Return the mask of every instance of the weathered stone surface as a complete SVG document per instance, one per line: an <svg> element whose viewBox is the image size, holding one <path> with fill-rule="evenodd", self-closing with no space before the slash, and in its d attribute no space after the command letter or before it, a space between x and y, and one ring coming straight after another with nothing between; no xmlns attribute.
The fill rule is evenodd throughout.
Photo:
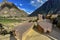
<svg viewBox="0 0 60 40"><path fill-rule="evenodd" d="M32 29L31 31L30 29L30 31L26 37L25 40L52 40L50 38L40 33L39 33Z"/></svg>
<svg viewBox="0 0 60 40"><path fill-rule="evenodd" d="M46 33L47 32L51 32L52 28L52 24L51 23L42 21L43 22L37 22L38 28L38 30Z"/></svg>
<svg viewBox="0 0 60 40"><path fill-rule="evenodd" d="M18 26L14 29L15 31L16 37L20 40L22 40L22 38L25 34L29 32L29 30L33 28L34 24L31 22L32 23L27 22L23 23L23 24Z"/></svg>
<svg viewBox="0 0 60 40"><path fill-rule="evenodd" d="M43 21L43 17L42 19L43 15L42 14L38 14L38 18L39 20L37 21Z"/></svg>

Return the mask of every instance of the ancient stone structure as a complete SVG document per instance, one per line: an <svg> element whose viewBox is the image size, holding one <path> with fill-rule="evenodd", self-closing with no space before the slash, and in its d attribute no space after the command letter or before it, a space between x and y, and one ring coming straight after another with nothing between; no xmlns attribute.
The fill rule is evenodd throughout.
<svg viewBox="0 0 60 40"><path fill-rule="evenodd" d="M42 14L38 14L38 18L39 20L37 21L43 21L42 15L43 16Z"/></svg>
<svg viewBox="0 0 60 40"><path fill-rule="evenodd" d="M37 24L38 30L41 32L47 33L48 31L48 33L52 31L52 24L51 23L42 21L41 23L41 21L39 22L38 20Z"/></svg>
<svg viewBox="0 0 60 40"><path fill-rule="evenodd" d="M23 37L33 28L34 24L31 22L32 23L26 22L24 23L23 24L18 26L14 29L17 39L22 40Z"/></svg>

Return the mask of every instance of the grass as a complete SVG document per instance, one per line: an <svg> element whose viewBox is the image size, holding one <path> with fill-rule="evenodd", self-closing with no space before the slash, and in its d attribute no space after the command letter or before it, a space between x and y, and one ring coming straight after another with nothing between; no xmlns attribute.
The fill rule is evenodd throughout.
<svg viewBox="0 0 60 40"><path fill-rule="evenodd" d="M21 20L13 19L0 19L0 23L10 23L21 22Z"/></svg>
<svg viewBox="0 0 60 40"><path fill-rule="evenodd" d="M10 19L4 18L0 18L0 22L7 31L11 31L14 27L21 23L22 20L14 19Z"/></svg>

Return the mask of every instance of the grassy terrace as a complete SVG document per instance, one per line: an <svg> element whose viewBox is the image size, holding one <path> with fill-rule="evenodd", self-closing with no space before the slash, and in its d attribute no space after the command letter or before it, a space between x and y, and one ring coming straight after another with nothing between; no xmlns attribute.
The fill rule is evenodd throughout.
<svg viewBox="0 0 60 40"><path fill-rule="evenodd" d="M13 23L18 22L18 23L22 21L20 20L15 19L11 19L3 18L5 19L0 19L0 23Z"/></svg>
<svg viewBox="0 0 60 40"><path fill-rule="evenodd" d="M2 26L8 31L12 30L15 26L19 25L22 21L23 20L16 19L12 19L4 18L0 18L0 23L4 25Z"/></svg>

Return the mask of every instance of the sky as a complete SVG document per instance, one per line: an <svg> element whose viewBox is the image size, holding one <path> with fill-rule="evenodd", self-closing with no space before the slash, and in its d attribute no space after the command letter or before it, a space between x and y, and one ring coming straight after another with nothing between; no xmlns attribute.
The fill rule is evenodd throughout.
<svg viewBox="0 0 60 40"><path fill-rule="evenodd" d="M11 2L15 4L19 9L23 10L29 14L30 14L34 11L39 7L44 4L47 0L8 0L6 1ZM3 1L1 0L0 0L1 3Z"/></svg>

